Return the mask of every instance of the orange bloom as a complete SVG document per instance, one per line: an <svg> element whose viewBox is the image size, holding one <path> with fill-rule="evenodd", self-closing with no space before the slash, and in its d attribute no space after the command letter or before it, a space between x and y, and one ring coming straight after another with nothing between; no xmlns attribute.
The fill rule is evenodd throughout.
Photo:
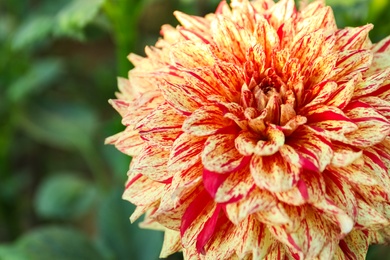
<svg viewBox="0 0 390 260"><path fill-rule="evenodd" d="M155 46L146 48L146 58L131 54L128 59L136 66L129 73L129 79L119 79L120 93L110 103L121 114L126 130L107 139L107 143L113 144L121 151L133 157L128 173L129 177L123 197L137 206L131 221L147 213L142 226L164 230L165 237L161 258L181 250L187 259L364 259L369 244L387 242L390 236L390 36L375 45L370 42L368 35L373 26L369 24L361 27L338 29L331 8L320 1L302 5L298 12L292 0L282 0L275 4L272 0L232 0L230 5L222 1L216 12L205 17L190 16L179 12L174 12L181 25L175 28L165 24L161 31L162 37Z"/></svg>

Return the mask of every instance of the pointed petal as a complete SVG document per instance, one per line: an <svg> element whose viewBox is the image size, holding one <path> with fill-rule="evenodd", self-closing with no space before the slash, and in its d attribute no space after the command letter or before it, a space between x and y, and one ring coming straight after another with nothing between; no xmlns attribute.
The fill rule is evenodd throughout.
<svg viewBox="0 0 390 260"><path fill-rule="evenodd" d="M283 132L284 131L282 131L276 127L270 125L267 129L266 134L267 141L260 140L258 141L254 150L254 153L258 156L267 156L272 155L278 152L280 148L284 145L285 141L285 136Z"/></svg>
<svg viewBox="0 0 390 260"><path fill-rule="evenodd" d="M142 148L145 143L140 137L138 131L134 131L127 129L124 131L116 134L110 137L105 140L105 144L113 144L121 152L130 156L136 156L141 152Z"/></svg>
<svg viewBox="0 0 390 260"><path fill-rule="evenodd" d="M240 170L231 173L225 174L221 174L215 173L205 170L203 172L203 182L206 190L207 190L217 203L227 203L239 200L246 196L251 189L254 185L253 180L249 172L248 167L245 167Z"/></svg>
<svg viewBox="0 0 390 260"><path fill-rule="evenodd" d="M320 135L316 134L312 132L306 127L299 127L289 138L290 140L288 144L293 148L300 154L301 158L301 163L304 168L316 171L318 169L321 173L331 161L333 155L333 151L331 147L331 142L326 138Z"/></svg>
<svg viewBox="0 0 390 260"><path fill-rule="evenodd" d="M168 170L174 172L179 172L185 170L190 167L197 162L200 158L200 154L203 149L206 138L204 137L197 137L186 133L182 133L174 142L171 151L168 162L167 161Z"/></svg>
<svg viewBox="0 0 390 260"><path fill-rule="evenodd" d="M266 227L266 226L256 220L252 217L248 217L237 226L239 232L237 235L240 241L235 249L237 254L240 259L244 259L244 257L252 253L252 259L263 259L269 252L272 248L275 242L275 240L270 233Z"/></svg>
<svg viewBox="0 0 390 260"><path fill-rule="evenodd" d="M342 110L336 107L330 106L319 106L312 109L305 115L307 118L309 126L315 129L319 128L324 135L334 140L345 140L344 134L352 132L358 129L358 126L350 119L344 114Z"/></svg>
<svg viewBox="0 0 390 260"><path fill-rule="evenodd" d="M198 43L189 41L183 41L175 44L170 49L170 53L171 63L177 66L180 66L186 68L195 68L205 66L212 66L215 62L215 58L212 53L209 47L205 44Z"/></svg>
<svg viewBox="0 0 390 260"><path fill-rule="evenodd" d="M170 151L157 146L146 145L142 150L139 156L137 157L132 165L130 172L139 173L149 178L154 181L163 182L173 177L173 173L167 170L167 162L170 152Z"/></svg>
<svg viewBox="0 0 390 260"><path fill-rule="evenodd" d="M299 206L303 205L307 203L315 203L320 201L325 198L325 183L322 175L316 172L305 171L300 175L300 179L295 187L287 191L282 192L274 193L280 201L290 205Z"/></svg>
<svg viewBox="0 0 390 260"><path fill-rule="evenodd" d="M369 242L367 237L364 233L363 231L358 230L354 230L349 234L342 240L340 241L339 246L346 259L365 259L368 250Z"/></svg>
<svg viewBox="0 0 390 260"><path fill-rule="evenodd" d="M200 108L195 111L188 117L186 119L183 124L183 129L186 133L191 134L197 136L205 136L223 132L225 129L233 126L233 121L227 118L225 118L219 106L213 105L208 106L204 106Z"/></svg>
<svg viewBox="0 0 390 260"><path fill-rule="evenodd" d="M169 229L166 229L164 235L163 245L160 254L159 258L165 258L174 253L180 251L181 248L180 233L177 231Z"/></svg>
<svg viewBox="0 0 390 260"><path fill-rule="evenodd" d="M300 172L300 167L289 163L278 153L271 156L260 156L254 155L251 160L250 165L250 171L254 180L256 184L259 188L266 189L272 192L280 192L288 190L294 187L298 181Z"/></svg>
<svg viewBox="0 0 390 260"><path fill-rule="evenodd" d="M204 190L199 194L198 194L185 211L182 217L182 221L180 229L182 240L183 247L187 247L195 245L198 236L205 226L207 221L212 217L214 213L217 206L213 201L206 190Z"/></svg>
<svg viewBox="0 0 390 260"><path fill-rule="evenodd" d="M220 214L215 227L215 231L211 238L207 244L204 248L205 257L208 259L234 259L233 256L235 249L236 248L230 245L240 243L237 236L238 236L239 230L230 222L227 219L223 214Z"/></svg>
<svg viewBox="0 0 390 260"><path fill-rule="evenodd" d="M216 134L208 137L201 155L203 166L209 171L217 173L228 173L237 170L245 165L247 159L239 153L235 147L234 140L237 135L231 134Z"/></svg>
<svg viewBox="0 0 390 260"><path fill-rule="evenodd" d="M146 140L153 143L164 146L170 146L182 131L181 128L185 118L182 114L178 112L168 104L163 104L154 110L152 113L147 116L136 125L136 130L138 130L142 139Z"/></svg>
<svg viewBox="0 0 390 260"><path fill-rule="evenodd" d="M135 175L130 175L122 198L129 201L133 204L139 206L152 204L154 202L160 199L161 195L165 185L154 181L140 174Z"/></svg>
<svg viewBox="0 0 390 260"><path fill-rule="evenodd" d="M345 50L354 50L363 49L367 46L365 46L368 36L369 31L372 30L373 26L372 24L366 24L368 25L352 28L350 28L350 27L338 30L335 34L336 38L335 44L335 48L342 51Z"/></svg>
<svg viewBox="0 0 390 260"><path fill-rule="evenodd" d="M237 202L230 203L226 205L226 214L230 221L237 225L242 221L252 214L259 211L264 211L276 206L277 201L270 192L258 188L254 188L248 195L246 198Z"/></svg>
<svg viewBox="0 0 390 260"><path fill-rule="evenodd" d="M366 229L377 230L381 229L389 225L390 224L390 220L389 220L379 212L378 212L374 206L372 206L360 199L357 199L358 211L356 222L356 226L359 227Z"/></svg>
<svg viewBox="0 0 390 260"><path fill-rule="evenodd" d="M367 104L359 101L354 101L349 104L345 109L345 113L359 128L359 129L351 133L345 135L349 140L345 143L351 144L357 146L366 147L374 145L380 142L387 136L390 134L390 122L386 118L381 115L373 108Z"/></svg>

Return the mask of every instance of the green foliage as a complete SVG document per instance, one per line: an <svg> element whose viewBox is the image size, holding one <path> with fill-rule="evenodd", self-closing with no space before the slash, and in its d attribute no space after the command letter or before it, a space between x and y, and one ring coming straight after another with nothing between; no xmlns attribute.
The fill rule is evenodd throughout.
<svg viewBox="0 0 390 260"><path fill-rule="evenodd" d="M44 180L39 186L35 198L35 207L37 215L45 219L50 219L71 220L83 216L92 206L96 198L96 190L93 184L80 178L79 175L67 173L63 173L59 174L53 175Z"/></svg>
<svg viewBox="0 0 390 260"><path fill-rule="evenodd" d="M95 260L104 259L92 241L82 233L72 228L64 227L47 226L47 227L36 229L26 234L19 239L16 244L18 251L25 255L25 259L34 260L53 260L51 259L62 260L76 259Z"/></svg>

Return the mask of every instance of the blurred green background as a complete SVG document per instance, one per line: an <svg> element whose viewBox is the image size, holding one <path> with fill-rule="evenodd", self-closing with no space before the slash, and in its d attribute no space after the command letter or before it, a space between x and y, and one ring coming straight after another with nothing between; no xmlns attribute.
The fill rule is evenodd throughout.
<svg viewBox="0 0 390 260"><path fill-rule="evenodd" d="M120 153L113 147L104 145L104 139L122 130L119 115L108 105L107 100L114 97L117 76L126 77L131 65L125 57L131 52L143 55L144 45L153 45L159 36L160 26L165 23L177 24L171 12L178 10L197 15L203 15L215 10L219 0L7 0L0 0L0 260L93 259L134 259L149 260L158 258L163 236L160 232L139 229L137 225L129 223L129 217L135 207L121 199L130 158ZM376 42L390 34L390 5L388 0L327 0L333 7L339 27L356 26L372 23L376 26L371 33L371 39ZM368 259L390 258L389 247L377 246L369 251ZM183 259L179 253L168 259Z"/></svg>

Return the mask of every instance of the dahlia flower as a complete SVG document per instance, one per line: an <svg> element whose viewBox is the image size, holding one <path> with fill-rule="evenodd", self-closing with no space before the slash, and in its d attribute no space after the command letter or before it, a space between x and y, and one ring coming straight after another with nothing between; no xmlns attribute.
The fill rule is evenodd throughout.
<svg viewBox="0 0 390 260"><path fill-rule="evenodd" d="M373 26L369 24L355 28L338 29L331 9L321 1L305 2L297 10L293 0L282 0L276 3L270 0L232 0L230 4L221 2L215 13L202 17L192 16L179 12L174 13L180 23L176 28L164 24L161 31L162 38L152 47L146 47L146 58L130 54L129 59L136 67L129 72L129 79L120 78L118 98L109 101L122 117L126 130L107 139L107 143L114 144L120 151L133 157L123 198L138 206L130 218L133 222L145 213L145 218L141 226L166 232L160 258L181 250L186 259L364 259L369 245L375 243L387 243L390 235L390 36L375 44L370 42L368 35Z"/></svg>

